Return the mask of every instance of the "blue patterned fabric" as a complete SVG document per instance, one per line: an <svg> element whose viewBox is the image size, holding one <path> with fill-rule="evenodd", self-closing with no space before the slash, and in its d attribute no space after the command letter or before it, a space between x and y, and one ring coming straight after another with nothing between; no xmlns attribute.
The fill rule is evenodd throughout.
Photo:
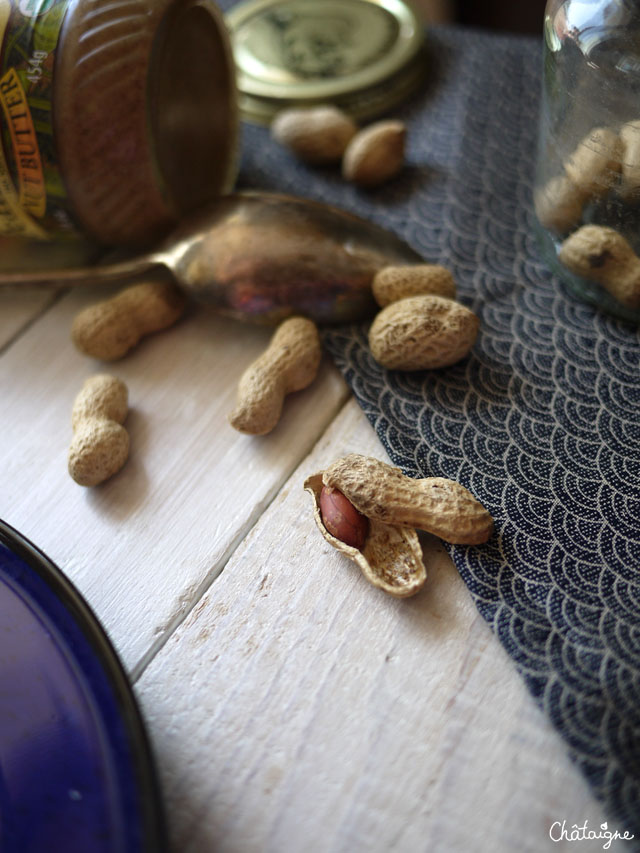
<svg viewBox="0 0 640 853"><path fill-rule="evenodd" d="M533 230L532 185L541 66L540 41L443 27L430 35L432 76L421 94L395 112L409 127L408 167L400 178L368 194L344 183L335 170L309 170L269 141L265 129L246 127L240 184L309 196L343 206L396 231L430 262L444 263L456 274L460 300L481 316L481 333L470 358L449 369L411 374L387 372L369 354L365 325L327 331L324 341L395 464L411 476L446 476L462 482L488 507L496 521L496 534L485 547L453 547L450 552L478 607L512 657L532 693L567 743L571 755L619 825L640 838L640 344L637 331L574 300L548 271L540 258Z"/></svg>

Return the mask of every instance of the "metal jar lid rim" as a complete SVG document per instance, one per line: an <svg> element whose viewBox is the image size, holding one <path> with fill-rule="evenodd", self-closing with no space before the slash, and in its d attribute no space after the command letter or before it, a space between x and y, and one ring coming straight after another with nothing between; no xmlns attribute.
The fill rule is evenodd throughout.
<svg viewBox="0 0 640 853"><path fill-rule="evenodd" d="M238 87L240 94L254 100L263 99L288 105L325 101L331 101L369 89L400 73L415 60L422 46L424 25L413 8L403 0L330 0L324 3L325 13L333 11L344 17L345 22L361 20L366 28L368 22L378 26L380 35L384 29L391 43L380 45L382 52L342 76L325 72L315 76L311 73L297 76L276 51L269 55L269 47L265 47L262 57L255 53L255 41L262 27L276 28L279 20L286 29L287 16L300 15L307 6L317 12L319 3L309 4L309 0L249 0L231 9L225 17L231 36L238 76Z"/></svg>

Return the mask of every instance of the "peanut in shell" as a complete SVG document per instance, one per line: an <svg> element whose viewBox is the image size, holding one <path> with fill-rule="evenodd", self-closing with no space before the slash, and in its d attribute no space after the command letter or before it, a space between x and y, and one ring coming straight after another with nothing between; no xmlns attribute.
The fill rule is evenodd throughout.
<svg viewBox="0 0 640 853"><path fill-rule="evenodd" d="M342 161L342 175L346 180L365 188L376 187L398 174L404 165L405 149L407 129L403 122L395 120L383 120L367 126L354 135L345 149Z"/></svg>
<svg viewBox="0 0 640 853"><path fill-rule="evenodd" d="M332 463L322 474L323 484L338 489L357 509L371 520L404 527L417 528L433 534L451 544L480 544L486 542L493 532L493 519L487 510L464 486L450 479L438 477L415 479L404 475L401 470L377 459L356 454L351 454Z"/></svg>
<svg viewBox="0 0 640 853"><path fill-rule="evenodd" d="M129 452L129 436L123 424L128 412L128 390L124 382L108 374L99 374L88 378L75 399L72 412L73 437L68 454L68 470L71 477L80 485L89 487L98 485L118 472L126 462Z"/></svg>
<svg viewBox="0 0 640 853"><path fill-rule="evenodd" d="M271 125L271 135L276 141L290 149L299 159L312 164L326 164L340 161L347 146L358 130L354 121L344 112L332 104L309 107L291 108L283 110L276 115Z"/></svg>
<svg viewBox="0 0 640 853"><path fill-rule="evenodd" d="M278 326L266 350L245 370L240 379L235 409L229 416L230 425L239 432L252 435L264 435L271 431L279 422L286 395L306 388L316 377L322 357L322 349L318 330L314 322L305 317L289 317Z"/></svg>
<svg viewBox="0 0 640 853"><path fill-rule="evenodd" d="M638 309L640 305L640 259L631 245L621 233L609 227L592 224L587 224L575 231L562 243L558 256L559 261L575 274L598 283L623 305L632 309Z"/></svg>
<svg viewBox="0 0 640 853"><path fill-rule="evenodd" d="M368 339L372 355L377 362L387 368L407 371L433 369L450 366L466 356L475 342L479 327L479 318L472 311L461 304L445 297L433 295L419 295L401 299L388 305L377 314L370 328Z"/></svg>
<svg viewBox="0 0 640 853"><path fill-rule="evenodd" d="M452 299L456 298L456 284L452 273L444 266L437 264L418 264L410 266L406 265L387 266L376 273L372 281L372 292L375 300L380 307L384 307L403 298L419 295L436 295Z"/></svg>
<svg viewBox="0 0 640 853"><path fill-rule="evenodd" d="M80 312L74 319L71 332L72 341L78 350L84 354L105 361L113 361L121 358L145 336L165 329L174 324L183 314L186 304L186 297L172 282L150 281L137 283L122 290L111 298L89 306Z"/></svg>
<svg viewBox="0 0 640 853"><path fill-rule="evenodd" d="M574 185L580 188L586 197L599 198L606 194L614 184L620 172L623 152L623 144L616 132L606 127L598 127L591 130L572 153L564 164L565 174Z"/></svg>

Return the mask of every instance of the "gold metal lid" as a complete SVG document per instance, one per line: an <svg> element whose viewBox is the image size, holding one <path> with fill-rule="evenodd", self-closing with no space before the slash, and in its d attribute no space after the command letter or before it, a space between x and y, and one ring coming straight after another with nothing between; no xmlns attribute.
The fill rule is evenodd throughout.
<svg viewBox="0 0 640 853"><path fill-rule="evenodd" d="M401 0L249 0L232 8L225 18L230 32L236 66L240 110L245 119L268 124L277 111L288 107L328 103L339 105L357 119L369 119L393 107L412 92L423 77L425 64L422 50L424 26L419 16L409 4Z"/></svg>

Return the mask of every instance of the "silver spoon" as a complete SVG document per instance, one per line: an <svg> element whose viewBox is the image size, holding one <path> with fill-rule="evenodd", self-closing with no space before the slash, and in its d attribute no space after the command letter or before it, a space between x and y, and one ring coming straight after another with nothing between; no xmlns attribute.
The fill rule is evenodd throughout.
<svg viewBox="0 0 640 853"><path fill-rule="evenodd" d="M225 196L182 224L157 250L122 261L83 268L0 273L0 286L41 286L61 288L74 285L87 285L122 280L163 268L170 270L179 286L196 300L216 306L220 311L243 320L274 323L291 314L304 314L319 323L337 323L359 321L371 315L375 308L370 286L374 273L385 266L423 263L419 255L391 232L337 208L306 199L268 193L246 192Z"/></svg>

